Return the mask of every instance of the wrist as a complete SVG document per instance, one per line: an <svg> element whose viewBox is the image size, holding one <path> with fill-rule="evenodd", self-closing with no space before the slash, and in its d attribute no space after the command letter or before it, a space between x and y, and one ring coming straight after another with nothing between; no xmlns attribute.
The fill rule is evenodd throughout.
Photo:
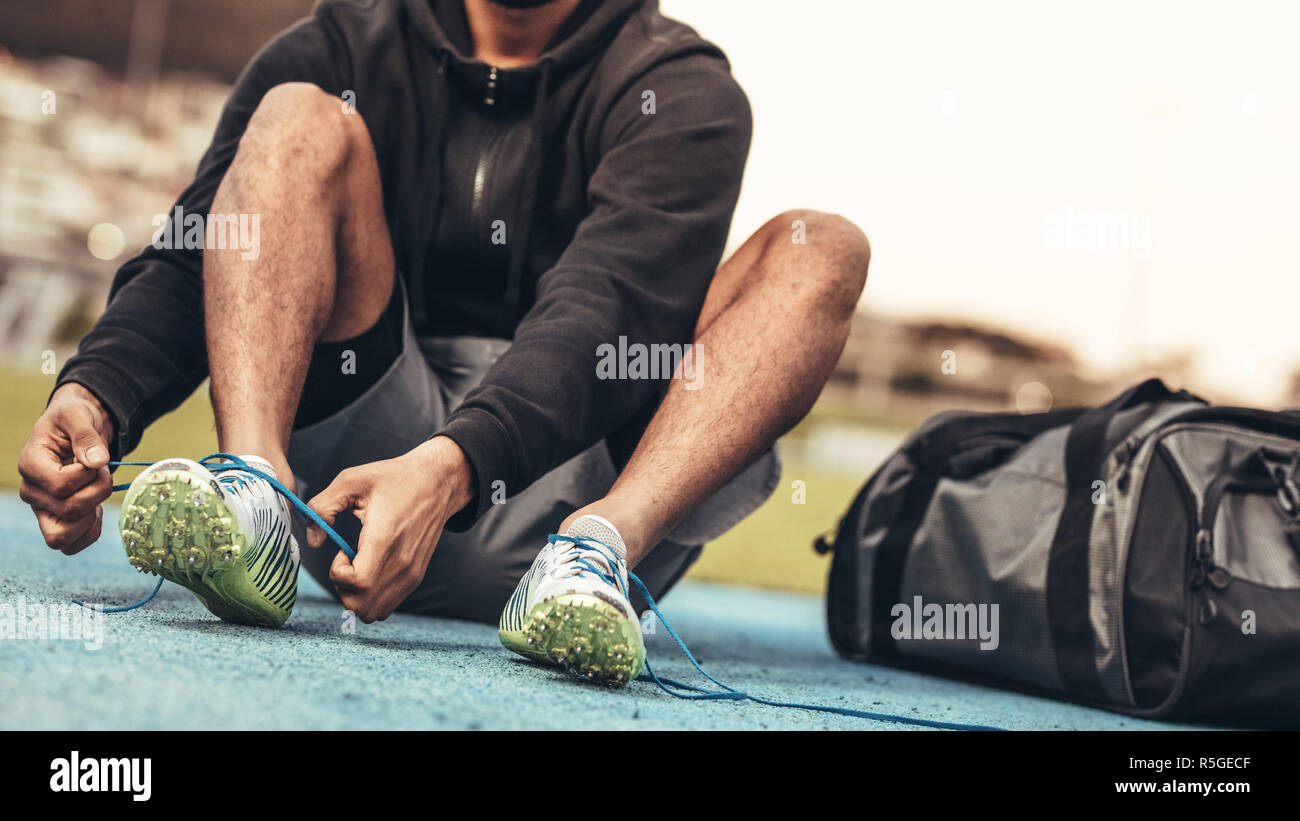
<svg viewBox="0 0 1300 821"><path fill-rule="evenodd" d="M421 452L422 461L430 468L430 475L448 495L448 511L452 513L459 511L472 501L475 493L473 470L463 451L455 441L445 436L436 436L415 449Z"/></svg>
<svg viewBox="0 0 1300 821"><path fill-rule="evenodd" d="M76 382L67 382L60 386L51 394L47 407L65 403L78 403L88 406L92 414L94 427L106 442L111 442L115 433L115 427L112 416L96 395L84 386Z"/></svg>

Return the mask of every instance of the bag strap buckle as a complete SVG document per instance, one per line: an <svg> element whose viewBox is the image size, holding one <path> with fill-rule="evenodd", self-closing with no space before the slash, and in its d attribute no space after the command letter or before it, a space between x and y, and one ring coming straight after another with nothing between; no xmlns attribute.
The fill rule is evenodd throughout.
<svg viewBox="0 0 1300 821"><path fill-rule="evenodd" d="M1259 458L1265 465L1269 476L1276 486L1276 497L1279 505L1286 515L1294 518L1300 510L1300 489L1295 480L1300 455L1293 453L1282 454L1268 449L1261 449L1258 453Z"/></svg>

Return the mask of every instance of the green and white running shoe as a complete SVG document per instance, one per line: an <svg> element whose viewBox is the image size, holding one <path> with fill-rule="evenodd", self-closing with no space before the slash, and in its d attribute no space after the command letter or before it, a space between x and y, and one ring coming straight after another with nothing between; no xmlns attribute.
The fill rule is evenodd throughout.
<svg viewBox="0 0 1300 821"><path fill-rule="evenodd" d="M558 665L577 676L613 687L623 687L639 674L645 662L645 648L637 616L629 601L625 546L615 527L600 516L586 515L577 520L563 536L552 536L512 595L499 621L499 637L504 647L536 661Z"/></svg>
<svg viewBox="0 0 1300 821"><path fill-rule="evenodd" d="M215 472L201 463L177 457L155 463L142 472L128 487L120 519L120 535L130 563L140 571L152 573L190 589L208 610L225 621L278 628L288 619L296 599L299 547L292 534L289 508L269 482L243 469L227 468ZM256 456L241 457L245 465L274 478L272 465Z"/></svg>

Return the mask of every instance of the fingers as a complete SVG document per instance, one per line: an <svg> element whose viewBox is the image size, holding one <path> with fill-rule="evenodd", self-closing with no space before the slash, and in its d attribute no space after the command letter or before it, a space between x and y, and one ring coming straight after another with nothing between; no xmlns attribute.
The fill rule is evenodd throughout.
<svg viewBox="0 0 1300 821"><path fill-rule="evenodd" d="M20 498L35 509L42 510L52 514L59 519L70 520L79 520L91 515L112 493L112 478L107 467L100 467L90 483L65 497L59 497L41 487L25 481L20 482L19 491Z"/></svg>
<svg viewBox="0 0 1300 821"><path fill-rule="evenodd" d="M90 408L83 404L76 404L68 407L61 415L62 425L72 444L73 452L78 462L85 467L94 471L106 466L109 460L109 453L107 444L95 426L95 418Z"/></svg>
<svg viewBox="0 0 1300 821"><path fill-rule="evenodd" d="M338 513L363 506L369 486L362 469L352 468L343 471L324 489L308 502L308 506L320 515L329 524L333 526ZM313 548L320 548L326 540L325 532L309 521L307 528L308 545Z"/></svg>
<svg viewBox="0 0 1300 821"><path fill-rule="evenodd" d="M105 441L95 426L95 417L90 407L82 402L54 406L38 420L20 456L18 467L24 481L61 499L68 497L96 479L107 465L109 453Z"/></svg>
<svg viewBox="0 0 1300 821"><path fill-rule="evenodd" d="M376 620L376 614L371 611L371 591L362 588L358 582L353 564L341 550L335 556L330 569L330 578L345 608L353 613L364 623L371 623Z"/></svg>
<svg viewBox="0 0 1300 821"><path fill-rule="evenodd" d="M356 558L351 560L341 551L335 555L328 574L345 606L366 624L391 616L396 606L414 587L402 590L404 579L387 579L383 573L393 545L390 531L372 517L369 524L361 526L361 534L356 547ZM394 601L390 601L394 592L400 596Z"/></svg>
<svg viewBox="0 0 1300 821"><path fill-rule="evenodd" d="M330 576L345 606L366 624L388 618L396 608L418 585L423 575L422 570L393 556L394 545L393 532L386 522L372 517L369 523L363 525L355 558L350 560L341 552L336 555L331 567Z"/></svg>
<svg viewBox="0 0 1300 821"><path fill-rule="evenodd" d="M91 544L100 537L102 526L102 507L97 507L92 515L79 520L63 520L46 511L40 510L35 511L39 526L47 545L68 555L73 555Z"/></svg>
<svg viewBox="0 0 1300 821"><path fill-rule="evenodd" d="M345 471L308 504L331 524L339 512L349 508L362 523L356 554L350 561L342 552L334 557L329 576L345 606L365 623L387 618L422 582L447 514L448 501L445 495L430 492L418 482L412 482L408 465L400 459L377 462ZM309 544L316 546L323 542L323 533L309 534Z"/></svg>
<svg viewBox="0 0 1300 821"><path fill-rule="evenodd" d="M92 470L77 461L64 462L64 448L54 434L41 431L34 431L30 440L21 453L18 466L20 475L25 483L41 489L58 498L66 498L93 481L99 474L99 470ZM71 452L66 455L71 460Z"/></svg>
<svg viewBox="0 0 1300 821"><path fill-rule="evenodd" d="M345 606L366 624L387 617L394 608L384 608L379 601L382 586L377 579L391 541L385 524L372 520L368 521L365 513L372 487L369 472L363 467L344 470L325 489L310 500L308 505L332 526L338 514L351 509L363 523L356 557L350 560L342 551L335 554L329 575ZM317 548L323 545L326 537L320 528L309 524L307 537L309 546Z"/></svg>
<svg viewBox="0 0 1300 821"><path fill-rule="evenodd" d="M393 614L410 591L401 594L379 591L363 593L343 587L337 587L339 595L345 608L353 613L358 619L367 624L385 620Z"/></svg>
<svg viewBox="0 0 1300 821"><path fill-rule="evenodd" d="M82 537L63 551L67 555L73 555L83 550L97 541L102 532L103 508L97 506L92 517L93 521L92 525Z"/></svg>
<svg viewBox="0 0 1300 821"><path fill-rule="evenodd" d="M355 572L350 559L340 550L335 556L331 565L329 576L331 581L344 599L346 605L348 596L358 597L363 592L357 583ZM357 608L349 604L349 608L355 612Z"/></svg>
<svg viewBox="0 0 1300 821"><path fill-rule="evenodd" d="M379 517L371 517L369 523L364 523L358 538L357 553L350 566L352 573L350 584L364 592L370 592L378 589L380 578L393 547L393 532L391 526L384 520Z"/></svg>

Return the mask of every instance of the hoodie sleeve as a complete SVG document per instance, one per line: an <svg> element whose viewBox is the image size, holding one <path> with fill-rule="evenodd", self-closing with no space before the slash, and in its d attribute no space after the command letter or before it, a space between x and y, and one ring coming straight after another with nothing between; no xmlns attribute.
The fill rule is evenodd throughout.
<svg viewBox="0 0 1300 821"><path fill-rule="evenodd" d="M117 459L134 449L147 425L181 403L206 377L208 370L204 332L201 249L160 249L151 244L119 269L111 285L107 308L58 376L56 387L71 382L79 383L96 395L114 419L117 435L109 447ZM266 92L275 85L297 81L312 83L334 93L343 86L336 74L348 61L320 18L311 16L285 31L258 53L243 72L223 110L213 140L201 160L194 179L174 205L185 213L207 215L249 119Z"/></svg>
<svg viewBox="0 0 1300 821"><path fill-rule="evenodd" d="M466 530L486 508L498 480L510 496L609 434L659 396L660 383L650 379L601 379L597 369L600 345L669 344L688 343L725 244L750 142L751 118L748 102L722 59L697 54L658 65L627 86L602 124L600 158L587 186L589 212L555 266L538 277L535 303L517 328L513 343L451 416L441 433L459 443L475 473L477 499L449 521L450 530ZM654 112L645 110L644 91L654 91Z"/></svg>

